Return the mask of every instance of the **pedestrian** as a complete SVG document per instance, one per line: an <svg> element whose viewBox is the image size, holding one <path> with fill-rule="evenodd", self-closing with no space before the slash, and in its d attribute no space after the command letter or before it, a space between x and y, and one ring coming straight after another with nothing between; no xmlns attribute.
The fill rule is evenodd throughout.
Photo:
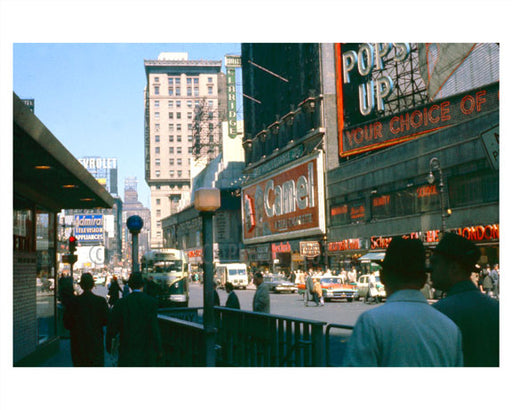
<svg viewBox="0 0 512 410"><path fill-rule="evenodd" d="M125 279L123 279L123 285L122 296L123 298L128 296L130 293L130 289L128 283L129 282Z"/></svg>
<svg viewBox="0 0 512 410"><path fill-rule="evenodd" d="M218 286L216 282L213 283L214 297L214 306L220 306L220 298L217 289Z"/></svg>
<svg viewBox="0 0 512 410"><path fill-rule="evenodd" d="M270 313L270 300L268 288L263 279L263 274L260 272L255 272L253 282L257 288L253 298L253 312L259 312Z"/></svg>
<svg viewBox="0 0 512 410"><path fill-rule="evenodd" d="M370 304L374 302L378 304L379 302L380 304L380 298L378 294L377 282L376 279L375 272L371 272L368 278L368 289L364 302L366 303L370 303Z"/></svg>
<svg viewBox="0 0 512 410"><path fill-rule="evenodd" d="M322 288L318 278L314 278L313 293L313 297L317 307L318 305L324 306L324 302Z"/></svg>
<svg viewBox="0 0 512 410"><path fill-rule="evenodd" d="M69 329L72 361L75 367L90 366L100 367L104 366L104 337L103 326L107 325L108 313L108 307L105 298L93 294L94 281L91 273L85 273L81 275L80 286L83 290L82 295L70 297L63 319L65 328Z"/></svg>
<svg viewBox="0 0 512 410"><path fill-rule="evenodd" d="M494 284L492 279L488 270L484 271L484 276L482 284L483 291L486 295L491 296L492 296L494 287Z"/></svg>
<svg viewBox="0 0 512 410"><path fill-rule="evenodd" d="M148 295L156 299L158 299L160 288L159 286L155 281L153 276L149 276L146 280L144 286L144 292Z"/></svg>
<svg viewBox="0 0 512 410"><path fill-rule="evenodd" d="M226 282L225 287L226 292L228 293L228 297L225 306L229 308L236 309L240 309L240 305L238 297L234 291L234 288L232 283L230 282Z"/></svg>
<svg viewBox="0 0 512 410"><path fill-rule="evenodd" d="M491 270L490 276L493 281L494 286L493 291L494 297L498 298L499 296L499 265L497 264L495 264L492 271Z"/></svg>
<svg viewBox="0 0 512 410"><path fill-rule="evenodd" d="M446 233L434 250L431 260L433 286L447 292L447 296L432 306L443 313L455 322L462 332L463 342L464 365L468 367L499 367L499 302L480 292L470 278L473 270L480 257L480 250L469 240L453 233Z"/></svg>
<svg viewBox="0 0 512 410"><path fill-rule="evenodd" d="M312 271L310 270L309 272L305 272L305 291L304 298L305 306L308 306L310 298L310 296L313 297L313 288L314 284L312 278Z"/></svg>
<svg viewBox="0 0 512 410"><path fill-rule="evenodd" d="M113 339L119 334L119 351L118 366L123 367L144 367L157 365L162 356L162 347L157 315L157 300L143 292L144 281L140 272L131 273L128 283L132 291L127 297L123 298L114 306L107 329L106 346L107 352L111 353Z"/></svg>
<svg viewBox="0 0 512 410"><path fill-rule="evenodd" d="M119 293L122 291L118 282L117 278L118 277L114 275L110 283L108 293L109 298L108 299L108 303L112 308L119 299Z"/></svg>
<svg viewBox="0 0 512 410"><path fill-rule="evenodd" d="M381 280L387 290L387 300L383 305L367 311L359 316L347 345L343 362L344 366L411 366L415 367L434 366L462 366L462 336L455 323L435 309L431 307L420 291L427 278L425 270L425 249L419 239L392 238L382 262Z"/></svg>

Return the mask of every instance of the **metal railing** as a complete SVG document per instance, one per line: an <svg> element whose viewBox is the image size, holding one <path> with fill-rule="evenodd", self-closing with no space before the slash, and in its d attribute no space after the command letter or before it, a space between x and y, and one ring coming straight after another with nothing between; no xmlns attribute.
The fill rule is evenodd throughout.
<svg viewBox="0 0 512 410"><path fill-rule="evenodd" d="M327 345L328 333L324 336L325 322L219 307L214 307L217 332L216 339L216 348L217 366L248 367L315 367L329 365L329 357L325 357L330 351ZM202 308L172 308L159 310L159 320L164 350L163 366L205 366L205 347L204 330L202 324ZM326 330L336 326L350 330L352 326L329 325Z"/></svg>

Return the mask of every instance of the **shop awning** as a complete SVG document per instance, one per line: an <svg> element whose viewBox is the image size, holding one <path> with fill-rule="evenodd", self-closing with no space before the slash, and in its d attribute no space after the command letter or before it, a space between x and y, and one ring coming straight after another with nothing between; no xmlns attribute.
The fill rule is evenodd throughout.
<svg viewBox="0 0 512 410"><path fill-rule="evenodd" d="M385 256L385 252L370 252L358 258L358 260L363 262L365 261L369 262L376 261L381 261L383 260Z"/></svg>
<svg viewBox="0 0 512 410"><path fill-rule="evenodd" d="M58 212L62 209L79 209L112 208L115 200L106 190L60 142L26 106L14 93L13 98L13 172L14 192L51 210Z"/></svg>

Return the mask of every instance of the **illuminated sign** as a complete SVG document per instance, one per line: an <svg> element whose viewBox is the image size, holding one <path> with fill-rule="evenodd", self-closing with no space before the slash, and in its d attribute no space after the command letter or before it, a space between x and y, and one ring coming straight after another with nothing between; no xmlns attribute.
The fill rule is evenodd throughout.
<svg viewBox="0 0 512 410"><path fill-rule="evenodd" d="M228 67L226 69L227 91L227 104L228 136L231 138L235 138L237 135L237 123L236 100L236 79L235 68Z"/></svg>
<svg viewBox="0 0 512 410"><path fill-rule="evenodd" d="M78 242L96 242L103 241L104 237L103 215L93 214L89 215L77 214L74 217L74 235Z"/></svg>
<svg viewBox="0 0 512 410"><path fill-rule="evenodd" d="M303 256L307 258L314 258L320 255L321 251L319 242L315 241L302 241L299 243L300 249L300 255Z"/></svg>
<svg viewBox="0 0 512 410"><path fill-rule="evenodd" d="M78 160L85 168L89 170L94 169L117 169L117 158L109 158L91 157L89 158L79 158Z"/></svg>
<svg viewBox="0 0 512 410"><path fill-rule="evenodd" d="M446 100L425 105L416 109L392 116L384 117L378 120L356 125L348 128L340 129L339 142L340 156L344 157L390 146L414 139L432 132L441 130L474 118L479 115L498 109L499 90L498 83L486 87L452 97Z"/></svg>
<svg viewBox="0 0 512 410"><path fill-rule="evenodd" d="M245 243L253 243L299 237L309 234L323 234L325 230L324 203L319 203L324 197L323 162L321 153L317 153L312 156L307 157L285 170L271 175L243 188L242 198L244 203L242 207L244 226L243 232Z"/></svg>

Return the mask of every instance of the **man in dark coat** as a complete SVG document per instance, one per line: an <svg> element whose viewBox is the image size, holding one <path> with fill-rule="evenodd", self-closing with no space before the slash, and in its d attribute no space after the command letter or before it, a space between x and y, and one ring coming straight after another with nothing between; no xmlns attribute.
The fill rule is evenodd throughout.
<svg viewBox="0 0 512 410"><path fill-rule="evenodd" d="M116 304L119 299L119 294L121 291L121 289L116 276L113 276L112 280L110 284L108 293L109 297L109 299L108 304L112 307Z"/></svg>
<svg viewBox="0 0 512 410"><path fill-rule="evenodd" d="M108 307L105 298L93 294L94 280L91 274L85 273L81 275L80 285L83 290L82 294L71 298L66 308L64 315L64 326L70 330L71 344L71 353L74 366L104 366L104 357L103 326L107 325L108 313Z"/></svg>
<svg viewBox="0 0 512 410"><path fill-rule="evenodd" d="M109 353L111 352L113 338L120 333L118 366L123 367L139 367L156 366L162 355L161 337L158 324L157 313L158 303L156 299L142 292L144 282L141 273L132 273L128 282L132 292L127 296L119 300L112 312L111 319L107 328L106 346Z"/></svg>
<svg viewBox="0 0 512 410"><path fill-rule="evenodd" d="M480 257L480 250L469 240L453 233L445 233L435 249L431 261L433 287L447 292L447 297L432 305L447 316L462 330L464 366L473 367L499 367L499 303L479 290L471 280L471 275Z"/></svg>
<svg viewBox="0 0 512 410"><path fill-rule="evenodd" d="M234 309L240 309L240 305L239 300L237 296L234 292L233 290L234 288L232 283L230 282L226 282L225 289L228 294L228 297L226 303L226 307Z"/></svg>

